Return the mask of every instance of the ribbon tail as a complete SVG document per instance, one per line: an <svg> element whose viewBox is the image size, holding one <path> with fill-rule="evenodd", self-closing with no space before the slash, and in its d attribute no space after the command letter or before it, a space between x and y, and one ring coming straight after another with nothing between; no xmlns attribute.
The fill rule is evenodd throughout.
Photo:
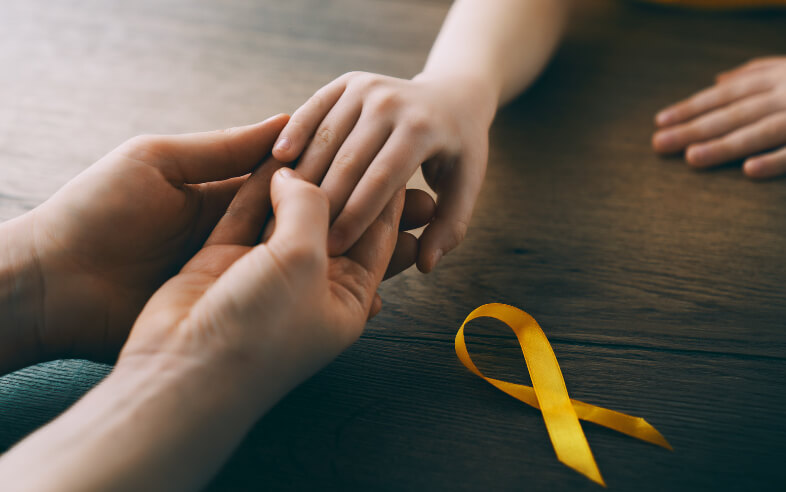
<svg viewBox="0 0 786 492"><path fill-rule="evenodd" d="M644 419L576 400L570 400L577 414L580 419L600 425L635 438L664 448L673 451L672 447L662 434Z"/></svg>

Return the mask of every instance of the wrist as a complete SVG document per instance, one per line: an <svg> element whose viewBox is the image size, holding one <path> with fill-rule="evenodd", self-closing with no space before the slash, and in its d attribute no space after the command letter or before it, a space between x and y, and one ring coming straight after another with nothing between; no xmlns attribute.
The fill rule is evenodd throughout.
<svg viewBox="0 0 786 492"><path fill-rule="evenodd" d="M412 81L438 85L441 90L454 92L459 101L463 104L469 104L474 115L490 127L499 104L501 90L500 85L491 79L478 73L468 73L460 70L450 71L431 69L427 66L423 71L413 77Z"/></svg>
<svg viewBox="0 0 786 492"><path fill-rule="evenodd" d="M188 490L203 486L228 457L258 416L245 402L254 394L243 394L220 364L213 368L208 360L157 353L122 357L111 374L60 417L30 436L4 455L0 461L0 482L13 484L15 478L32 490ZM47 463L47 474L34 473L41 462Z"/></svg>
<svg viewBox="0 0 786 492"><path fill-rule="evenodd" d="M29 217L26 215L0 224L0 373L5 373L43 360L46 356L46 350L41 340L42 307L43 299L43 279L32 241L32 234Z"/></svg>

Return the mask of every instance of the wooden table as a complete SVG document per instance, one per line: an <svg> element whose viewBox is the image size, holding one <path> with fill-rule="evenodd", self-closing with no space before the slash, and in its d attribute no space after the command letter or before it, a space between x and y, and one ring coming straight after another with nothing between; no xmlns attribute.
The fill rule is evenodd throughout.
<svg viewBox="0 0 786 492"><path fill-rule="evenodd" d="M775 489L786 485L786 190L785 180L753 184L741 175L738 164L707 172L691 172L678 158L660 159L649 151L654 111L708 84L715 73L758 55L786 52L786 15L773 13L723 15L690 13L608 1L586 3L552 65L533 89L500 113L493 128L488 176L466 242L427 277L410 270L382 287L385 309L350 350L283 401L257 425L209 489L213 490L346 489L373 490L598 490L595 485L556 461L540 414L469 375L454 356L453 337L463 316L479 304L495 301L518 305L537 318L550 338L574 398L647 418L673 443L673 454L588 423L585 433L611 490ZM0 219L7 219L34 207L75 174L123 140L141 132L177 132L225 127L256 121L279 111L292 111L318 87L347 70L368 70L409 78L419 70L448 6L447 0L211 1L5 0L0 7ZM0 378L0 447L4 448L61 411L109 371L107 367L80 361L57 361ZM469 328L468 342L478 365L492 376L529 381L514 336L502 324L481 321Z"/></svg>

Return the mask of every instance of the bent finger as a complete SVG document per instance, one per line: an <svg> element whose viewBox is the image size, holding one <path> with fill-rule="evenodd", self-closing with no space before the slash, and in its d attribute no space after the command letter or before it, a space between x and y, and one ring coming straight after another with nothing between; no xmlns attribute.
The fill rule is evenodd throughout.
<svg viewBox="0 0 786 492"><path fill-rule="evenodd" d="M317 128L337 102L346 88L346 79L343 75L319 89L299 108L295 112L287 124L280 133L273 149L273 155L283 162L290 162L299 156L305 147L308 141Z"/></svg>
<svg viewBox="0 0 786 492"><path fill-rule="evenodd" d="M331 163L344 142L354 131L361 113L361 101L351 95L344 94L320 124L306 148L296 167L299 174L312 183L320 184Z"/></svg>
<svg viewBox="0 0 786 492"><path fill-rule="evenodd" d="M234 244L252 246L259 242L260 235L269 216L271 204L270 198L271 180L275 172L284 165L271 156L252 173L239 190L205 243L206 246L217 244Z"/></svg>
<svg viewBox="0 0 786 492"><path fill-rule="evenodd" d="M461 243L465 237L472 214L483 180L483 171L480 166L459 166L460 172L447 181L444 185L440 186L435 217L425 230L420 239L420 247L417 263L418 267L422 272L427 273L433 270L442 257Z"/></svg>
<svg viewBox="0 0 786 492"><path fill-rule="evenodd" d="M364 113L360 118L355 128L337 152L320 186L326 193L330 202L330 216L332 221L338 216L372 162L384 146L390 135L390 125ZM369 223L381 212L381 207L370 219Z"/></svg>
<svg viewBox="0 0 786 492"><path fill-rule="evenodd" d="M324 193L316 186L304 180L294 170L284 167L274 174L271 185L271 196L273 209L276 220L276 226L268 243L269 247L276 250L280 253L298 253L308 251L312 251L326 256L326 244L328 225L328 204Z"/></svg>
<svg viewBox="0 0 786 492"><path fill-rule="evenodd" d="M384 280L390 278L398 274L407 269L414 264L417 258L418 248L418 240L412 234L405 232L399 232L397 238L394 251L391 258L384 276Z"/></svg>
<svg viewBox="0 0 786 492"><path fill-rule="evenodd" d="M329 254L334 255L340 254L352 245L381 212L394 194L403 187L420 164L427 159L431 149L414 142L411 132L402 130L394 132L371 163L353 191L331 227L328 246Z"/></svg>
<svg viewBox="0 0 786 492"><path fill-rule="evenodd" d="M428 224L434 216L436 208L436 204L431 196L425 191L418 189L406 189L405 201L400 223L399 228L400 231L407 231L419 228Z"/></svg>
<svg viewBox="0 0 786 492"><path fill-rule="evenodd" d="M379 216L363 234L351 249L346 253L346 257L359 265L367 274L367 279L371 283L364 288L375 289L381 281L393 255L398 235L397 229L403 207L404 194L403 189L392 197ZM362 285L364 279L356 279Z"/></svg>
<svg viewBox="0 0 786 492"><path fill-rule="evenodd" d="M288 120L288 115L280 114L257 124L209 132L174 135L145 135L136 137L117 149L125 157L148 164L158 169L167 180L175 185L203 183L223 180L244 175L252 171L269 152L275 139Z"/></svg>

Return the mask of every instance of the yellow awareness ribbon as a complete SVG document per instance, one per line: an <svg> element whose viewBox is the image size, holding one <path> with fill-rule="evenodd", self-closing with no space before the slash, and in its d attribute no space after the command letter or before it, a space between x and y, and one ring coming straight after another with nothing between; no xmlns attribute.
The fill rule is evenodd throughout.
<svg viewBox="0 0 786 492"><path fill-rule="evenodd" d="M469 314L457 332L455 346L458 357L467 369L505 393L541 411L548 433L559 461L605 487L605 483L598 468L578 419L595 423L650 443L672 450L671 446L657 430L642 418L632 416L569 398L563 377L555 355L546 336L536 321L527 313L515 307L503 304L494 303L480 306ZM507 324L515 333L519 341L532 382L532 387L508 382L484 376L471 360L464 340L464 329L466 324L479 317L495 318Z"/></svg>

